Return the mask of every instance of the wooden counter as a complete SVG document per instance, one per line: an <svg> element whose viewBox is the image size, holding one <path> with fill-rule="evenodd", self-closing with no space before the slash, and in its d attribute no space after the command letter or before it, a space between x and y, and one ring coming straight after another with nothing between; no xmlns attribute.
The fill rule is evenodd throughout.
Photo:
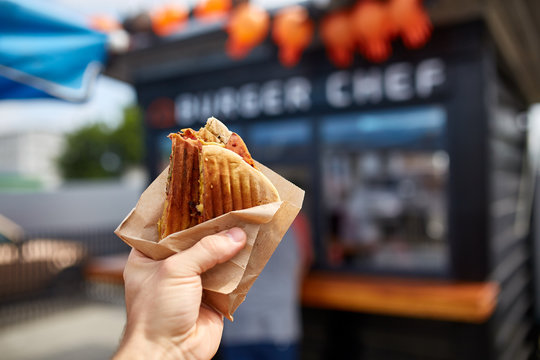
<svg viewBox="0 0 540 360"><path fill-rule="evenodd" d="M496 305L499 288L497 284L491 282L481 283L470 283L443 281L404 279L317 272L313 272L304 281L302 292L302 302L304 306L377 314L464 322L471 323L482 323L490 317ZM128 254L100 257L92 259L85 268L86 279L110 282L122 283L123 279L122 274Z"/></svg>
<svg viewBox="0 0 540 360"><path fill-rule="evenodd" d="M305 280L302 291L302 301L305 306L377 314L465 322L470 323L481 323L488 319L493 312L496 305L499 288L497 284L491 282L481 283L466 283L460 282L387 278L323 273L311 273Z"/></svg>

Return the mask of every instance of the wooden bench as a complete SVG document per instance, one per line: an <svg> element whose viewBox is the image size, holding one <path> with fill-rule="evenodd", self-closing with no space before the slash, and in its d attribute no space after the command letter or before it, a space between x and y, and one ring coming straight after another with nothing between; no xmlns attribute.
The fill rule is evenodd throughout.
<svg viewBox="0 0 540 360"><path fill-rule="evenodd" d="M95 257L91 258L87 263L84 270L85 279L92 281L122 284L123 282L123 271L128 258L128 252L123 254L119 254Z"/></svg>

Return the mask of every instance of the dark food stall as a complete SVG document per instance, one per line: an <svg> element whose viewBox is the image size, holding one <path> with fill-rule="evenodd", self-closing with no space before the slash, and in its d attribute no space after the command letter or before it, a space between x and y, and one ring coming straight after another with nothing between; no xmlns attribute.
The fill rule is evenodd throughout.
<svg viewBox="0 0 540 360"><path fill-rule="evenodd" d="M536 346L534 339L531 240L528 223L532 194L526 181L526 119L523 114L532 100L539 98L516 67L501 36L511 25L499 25L493 17L502 10L484 13L477 2L432 1L430 10L435 26L432 38L424 48L412 51L396 42L391 59L378 65L357 57L352 68L338 69L329 62L320 43L311 45L296 67L285 68L278 62L275 46L268 41L255 49L245 60L233 61L222 51L226 35L218 25L194 26L175 38L130 53L111 62L110 74L133 81L145 116L149 170L153 179L167 165L170 147L166 134L184 127L199 128L210 115L219 118L246 140L254 158L307 190L304 211L311 220L317 259L303 289L304 320L303 359L359 358L366 359L530 359Z"/></svg>

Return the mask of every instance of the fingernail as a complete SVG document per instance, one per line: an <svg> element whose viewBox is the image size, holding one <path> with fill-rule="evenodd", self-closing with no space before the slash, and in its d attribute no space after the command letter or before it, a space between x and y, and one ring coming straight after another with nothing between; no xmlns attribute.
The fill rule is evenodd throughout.
<svg viewBox="0 0 540 360"><path fill-rule="evenodd" d="M244 237L244 231L239 228L232 228L227 231L226 234L231 240L235 242L239 242L243 241Z"/></svg>

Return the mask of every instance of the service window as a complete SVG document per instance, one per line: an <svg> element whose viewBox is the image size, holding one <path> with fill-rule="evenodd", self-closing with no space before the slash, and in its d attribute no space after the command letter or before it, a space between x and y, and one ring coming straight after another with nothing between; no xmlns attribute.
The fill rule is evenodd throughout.
<svg viewBox="0 0 540 360"><path fill-rule="evenodd" d="M449 158L445 149L446 115L443 107L432 106L366 113L355 113L325 117L321 124L322 157L321 161L323 206L328 230L323 238L327 263L332 266L374 271L443 273L448 266L447 219L447 191Z"/></svg>

